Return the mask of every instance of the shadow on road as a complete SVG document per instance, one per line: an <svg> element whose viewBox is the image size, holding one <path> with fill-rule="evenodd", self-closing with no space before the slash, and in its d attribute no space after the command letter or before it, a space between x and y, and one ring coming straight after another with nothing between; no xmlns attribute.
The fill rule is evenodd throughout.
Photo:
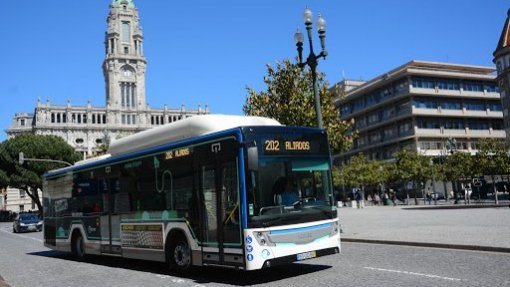
<svg viewBox="0 0 510 287"><path fill-rule="evenodd" d="M191 280L198 284L213 283L229 284L243 286L249 285L270 283L276 281L330 269L332 266L324 265L318 265L303 263L294 263L286 265L278 266L268 269L247 272L213 267L201 267L193 268L191 272L185 275L182 275L168 270L166 264L160 262L156 262L122 258L103 256L89 256L82 262L86 263L110 267L121 268L170 276ZM69 253L51 250L38 252L28 253L29 255L46 257L58 259L79 262Z"/></svg>

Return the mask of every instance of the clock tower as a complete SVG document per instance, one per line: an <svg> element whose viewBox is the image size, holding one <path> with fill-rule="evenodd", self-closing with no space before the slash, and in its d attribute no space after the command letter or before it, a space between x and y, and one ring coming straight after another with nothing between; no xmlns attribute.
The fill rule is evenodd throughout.
<svg viewBox="0 0 510 287"><path fill-rule="evenodd" d="M105 50L106 56L103 63L103 70L106 88L106 106L111 109L121 113L130 120L136 121L136 112L142 110L146 110L145 81L146 66L147 62L143 52L143 34L138 15L138 11L134 5L133 0L112 0L108 17L107 18L107 30L105 34Z"/></svg>
<svg viewBox="0 0 510 287"><path fill-rule="evenodd" d="M504 124L506 135L506 145L508 149L510 146L510 9L507 13L507 18L503 27L502 32L497 47L493 54L494 57L493 61L496 65L497 71L497 80L500 90L501 100L503 111Z"/></svg>

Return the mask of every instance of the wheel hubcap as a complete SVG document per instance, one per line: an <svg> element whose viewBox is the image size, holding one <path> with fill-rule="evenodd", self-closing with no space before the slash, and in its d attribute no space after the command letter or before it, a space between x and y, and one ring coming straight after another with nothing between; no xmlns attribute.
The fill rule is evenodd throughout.
<svg viewBox="0 0 510 287"><path fill-rule="evenodd" d="M189 259L189 252L186 244L182 243L181 243L177 245L174 252L174 258L177 265L182 267L188 265Z"/></svg>

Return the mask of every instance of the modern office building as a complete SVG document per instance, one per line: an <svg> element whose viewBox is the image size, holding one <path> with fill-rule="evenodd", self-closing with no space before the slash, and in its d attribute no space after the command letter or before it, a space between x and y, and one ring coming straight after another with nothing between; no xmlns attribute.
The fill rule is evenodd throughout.
<svg viewBox="0 0 510 287"><path fill-rule="evenodd" d="M112 0L107 21L107 30L105 34L105 57L102 68L106 86L106 106L100 107L94 107L89 103L85 106L75 106L70 103L60 105L38 100L34 113L16 113L11 125L6 131L9 138L22 133L33 133L43 135L55 135L63 138L72 146L86 157L94 156L100 149L102 145L112 139L118 138L157 126L193 116L208 113L207 105L204 109L199 104L197 109L187 109L183 106L176 108L151 108L147 103L145 88L145 78L147 66L147 61L144 54L143 34L137 9L132 0Z"/></svg>
<svg viewBox="0 0 510 287"><path fill-rule="evenodd" d="M344 162L357 153L364 153L369 159L386 160L391 159L394 153L405 148L430 156L444 155L452 149L467 151L473 153L477 152L477 141L482 138L491 138L504 139L505 135L500 97L493 68L487 67L420 61L411 61L380 76L351 89L344 89L345 95L336 100L342 120L354 120L359 136L355 141L351 150L336 156L336 161ZM338 83L335 90L341 90L342 83Z"/></svg>
<svg viewBox="0 0 510 287"><path fill-rule="evenodd" d="M493 61L496 65L497 69L497 82L500 88L500 92L503 111L504 125L507 137L506 138L506 144L507 148L510 148L510 10L508 10L507 17L500 37L496 48L493 54L494 58Z"/></svg>

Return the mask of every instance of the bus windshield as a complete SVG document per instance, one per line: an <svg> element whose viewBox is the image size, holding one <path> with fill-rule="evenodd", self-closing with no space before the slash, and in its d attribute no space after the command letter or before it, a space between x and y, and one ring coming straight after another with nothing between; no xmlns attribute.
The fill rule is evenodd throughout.
<svg viewBox="0 0 510 287"><path fill-rule="evenodd" d="M266 157L259 160L259 171L251 171L248 190L248 221L251 228L283 225L329 219L336 217L336 210L333 205L329 158L320 157Z"/></svg>

